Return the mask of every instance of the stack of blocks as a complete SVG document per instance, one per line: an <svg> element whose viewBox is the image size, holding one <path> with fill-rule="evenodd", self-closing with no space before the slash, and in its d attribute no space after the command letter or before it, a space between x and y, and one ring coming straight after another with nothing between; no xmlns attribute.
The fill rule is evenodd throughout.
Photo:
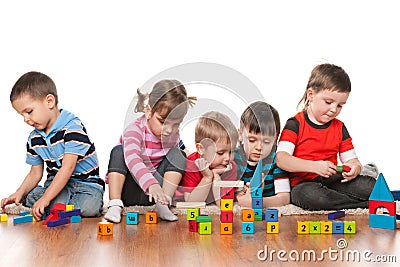
<svg viewBox="0 0 400 267"><path fill-rule="evenodd" d="M70 223L74 223L81 222L80 209L74 209L74 205L68 205L59 203L55 203L53 209L50 210L50 215L44 220L43 221L43 225L47 225L49 227L53 227Z"/></svg>
<svg viewBox="0 0 400 267"><path fill-rule="evenodd" d="M187 212L188 228L190 232L197 232L200 234L211 234L212 232L211 216L207 215L200 215L200 207L205 208L206 205L205 202L186 202L184 203L177 203L177 207L180 208L187 208Z"/></svg>
<svg viewBox="0 0 400 267"><path fill-rule="evenodd" d="M336 221L334 220L345 216L345 211L337 211L328 214L328 221L298 221L297 224L298 225L297 230L297 234L356 234L356 225L355 221Z"/></svg>

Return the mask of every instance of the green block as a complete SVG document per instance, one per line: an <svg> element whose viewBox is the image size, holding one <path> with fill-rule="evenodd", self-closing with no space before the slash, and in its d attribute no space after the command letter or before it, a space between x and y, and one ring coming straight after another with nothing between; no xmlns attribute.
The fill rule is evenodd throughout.
<svg viewBox="0 0 400 267"><path fill-rule="evenodd" d="M196 222L200 223L201 222L210 222L212 221L211 216L207 215L201 215L196 217Z"/></svg>
<svg viewBox="0 0 400 267"><path fill-rule="evenodd" d="M199 208L189 208L191 209L187 209L187 220L196 220L197 216L199 216Z"/></svg>
<svg viewBox="0 0 400 267"><path fill-rule="evenodd" d="M356 232L356 222L354 221L344 221L344 234L355 234Z"/></svg>
<svg viewBox="0 0 400 267"><path fill-rule="evenodd" d="M263 219L262 220L262 215L255 215L254 218L255 221L262 221Z"/></svg>
<svg viewBox="0 0 400 267"><path fill-rule="evenodd" d="M212 226L211 222L200 222L198 226L198 230L199 234L205 235L207 234L211 234L212 232Z"/></svg>
<svg viewBox="0 0 400 267"><path fill-rule="evenodd" d="M310 221L309 228L310 226L309 230L310 228L310 234L320 234L321 232L321 222L319 221Z"/></svg>

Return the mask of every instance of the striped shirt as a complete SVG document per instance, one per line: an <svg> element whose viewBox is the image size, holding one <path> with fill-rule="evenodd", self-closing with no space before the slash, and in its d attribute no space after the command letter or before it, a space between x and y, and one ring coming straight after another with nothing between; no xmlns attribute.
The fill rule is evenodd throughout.
<svg viewBox="0 0 400 267"><path fill-rule="evenodd" d="M269 197L274 195L278 193L286 192L290 192L290 188L288 176L288 173L276 166L276 154L274 148L267 157L262 160L262 173L264 173L264 187L262 197ZM237 167L237 177L244 181L245 183L250 182L254 174L255 170L257 166L257 162L248 162L246 154L244 150L243 145L239 145L241 146L235 148L234 159L236 163Z"/></svg>
<svg viewBox="0 0 400 267"><path fill-rule="evenodd" d="M26 163L33 166L46 163L47 178L55 176L61 167L63 158L66 153L78 155L76 166L70 178L72 180L99 184L104 187L104 182L99 176L99 168L97 154L94 145L89 138L85 128L78 117L68 111L60 109L60 114L47 135L43 130L36 129L31 132L28 139L27 146Z"/></svg>
<svg viewBox="0 0 400 267"><path fill-rule="evenodd" d="M133 177L135 177L143 191L147 192L149 187L153 184L159 183L153 175L157 168L165 157L169 150L173 147L178 147L180 139L179 138L179 132L166 138L161 139L154 135L148 127L145 115L143 115L134 122L128 125L123 136L123 146L125 162Z"/></svg>

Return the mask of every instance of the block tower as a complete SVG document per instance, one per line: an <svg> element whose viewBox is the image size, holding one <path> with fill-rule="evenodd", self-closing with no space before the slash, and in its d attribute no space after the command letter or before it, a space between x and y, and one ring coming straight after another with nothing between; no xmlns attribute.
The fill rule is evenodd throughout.
<svg viewBox="0 0 400 267"><path fill-rule="evenodd" d="M370 195L369 202L369 223L370 227L378 228L391 229L393 230L396 229L396 204L387 184L382 173L379 175L375 185ZM382 207L387 209L389 214L376 214L378 208L382 208Z"/></svg>

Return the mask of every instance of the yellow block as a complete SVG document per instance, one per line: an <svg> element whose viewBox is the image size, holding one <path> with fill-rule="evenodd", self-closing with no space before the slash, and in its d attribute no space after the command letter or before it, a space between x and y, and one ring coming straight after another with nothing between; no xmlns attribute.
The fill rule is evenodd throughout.
<svg viewBox="0 0 400 267"><path fill-rule="evenodd" d="M321 234L332 234L332 221L321 221Z"/></svg>
<svg viewBox="0 0 400 267"><path fill-rule="evenodd" d="M109 222L99 222L98 225L98 234L101 235L113 235L113 224Z"/></svg>
<svg viewBox="0 0 400 267"><path fill-rule="evenodd" d="M298 221L297 224L298 225L297 229L297 233L300 234L309 234L310 230L309 221Z"/></svg>
<svg viewBox="0 0 400 267"><path fill-rule="evenodd" d="M74 205L73 204L69 204L67 205L66 206L66 211L69 211L74 210Z"/></svg>
<svg viewBox="0 0 400 267"><path fill-rule="evenodd" d="M1 214L0 221L3 222L7 222L8 220L8 215L6 214Z"/></svg>
<svg viewBox="0 0 400 267"><path fill-rule="evenodd" d="M233 231L233 224L231 223L220 223L220 234L223 235L232 235Z"/></svg>
<svg viewBox="0 0 400 267"><path fill-rule="evenodd" d="M279 222L268 222L266 223L267 227L267 233L273 233L278 234L279 232Z"/></svg>
<svg viewBox="0 0 400 267"><path fill-rule="evenodd" d="M221 210L233 210L233 199L221 199L220 202L220 206Z"/></svg>

